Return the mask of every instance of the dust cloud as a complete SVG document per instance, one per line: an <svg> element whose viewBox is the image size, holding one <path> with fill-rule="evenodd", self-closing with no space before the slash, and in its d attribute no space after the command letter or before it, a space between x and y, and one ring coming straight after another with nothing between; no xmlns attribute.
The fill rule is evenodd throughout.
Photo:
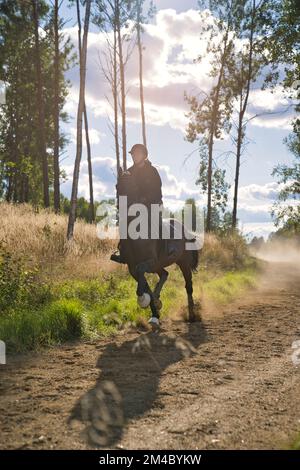
<svg viewBox="0 0 300 470"><path fill-rule="evenodd" d="M283 263L287 263L295 265L300 267L300 244L298 240L291 240L286 239L282 240L272 240L265 243L258 248L254 249L253 247L251 250L251 254L256 257L260 259L268 262Z"/></svg>

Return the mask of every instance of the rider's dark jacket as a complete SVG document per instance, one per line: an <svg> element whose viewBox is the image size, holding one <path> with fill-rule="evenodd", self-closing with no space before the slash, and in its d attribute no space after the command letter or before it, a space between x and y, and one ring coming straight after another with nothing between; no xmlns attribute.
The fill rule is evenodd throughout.
<svg viewBox="0 0 300 470"><path fill-rule="evenodd" d="M144 204L148 206L151 204L162 204L162 182L159 174L157 170L151 163L148 159L143 167L139 167L135 165L131 166L127 171L133 176L135 183L137 187L137 201Z"/></svg>

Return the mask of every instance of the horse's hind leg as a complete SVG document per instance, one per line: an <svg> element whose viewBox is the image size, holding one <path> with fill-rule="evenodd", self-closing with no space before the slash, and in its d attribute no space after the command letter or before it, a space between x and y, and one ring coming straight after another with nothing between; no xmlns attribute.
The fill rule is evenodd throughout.
<svg viewBox="0 0 300 470"><path fill-rule="evenodd" d="M185 286L187 294L188 300L188 307L189 317L188 319L190 322L195 321L196 317L195 316L194 308L193 291L192 275L192 271L190 267L187 263L183 261L184 262L177 262L178 265L181 270L185 280Z"/></svg>

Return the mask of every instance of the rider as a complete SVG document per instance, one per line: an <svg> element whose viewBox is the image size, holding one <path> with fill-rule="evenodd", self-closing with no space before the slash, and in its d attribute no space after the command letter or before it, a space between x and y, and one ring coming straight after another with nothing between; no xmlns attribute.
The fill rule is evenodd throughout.
<svg viewBox="0 0 300 470"><path fill-rule="evenodd" d="M151 163L148 158L148 149L142 144L135 144L129 152L131 154L134 164L126 171L133 177L133 181L137 188L137 200L136 202L144 204L150 209L152 203L162 205L162 189L161 191L162 184L160 176L156 168ZM116 254L111 255L111 260L121 263L126 263L121 242L119 245L120 254Z"/></svg>

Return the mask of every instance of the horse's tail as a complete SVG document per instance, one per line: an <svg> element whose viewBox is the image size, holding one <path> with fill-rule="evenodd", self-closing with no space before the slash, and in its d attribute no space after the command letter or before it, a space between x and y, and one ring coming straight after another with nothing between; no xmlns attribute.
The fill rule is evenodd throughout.
<svg viewBox="0 0 300 470"><path fill-rule="evenodd" d="M191 255L191 268L194 273L196 271L199 264L199 253L198 249L195 249L190 251Z"/></svg>
<svg viewBox="0 0 300 470"><path fill-rule="evenodd" d="M198 247L194 249L190 250L188 250L187 255L189 257L190 261L190 267L193 272L196 272L199 264L199 260L200 256ZM186 242L189 243L193 243L193 241L197 247L197 236L191 232L189 230L189 235L188 237L184 237Z"/></svg>
<svg viewBox="0 0 300 470"><path fill-rule="evenodd" d="M199 264L199 250L198 248L194 248L196 249L189 250L190 258L190 266L193 272L197 271L197 268ZM197 246L197 237L187 240L190 242L194 242L196 245Z"/></svg>

